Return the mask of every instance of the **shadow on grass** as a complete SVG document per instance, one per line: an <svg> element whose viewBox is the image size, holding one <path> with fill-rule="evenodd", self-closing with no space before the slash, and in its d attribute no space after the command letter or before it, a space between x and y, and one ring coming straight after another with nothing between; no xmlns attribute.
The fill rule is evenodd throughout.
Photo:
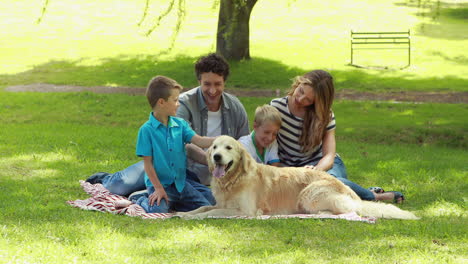
<svg viewBox="0 0 468 264"><path fill-rule="evenodd" d="M179 56L168 59L163 59L152 56L122 56L97 60L84 59L73 61L52 61L44 64L38 65L27 71L9 75L0 75L0 86L7 86L25 84L44 83L60 85L99 86L146 87L148 81L155 75L165 75L175 79L185 87L190 88L198 85L194 71L195 57ZM466 80L459 76L445 76L441 78L431 77L423 78L417 77L408 70L400 71L370 70L350 68L349 70L330 70L334 77L337 89L351 89L361 91L383 92L388 91L466 91ZM253 58L252 60L236 62L231 62L231 73L227 84L227 88L256 89L279 89L283 91L288 90L294 77L312 69L304 69L288 66L278 61L262 58ZM465 58L444 58L449 61L464 63Z"/></svg>

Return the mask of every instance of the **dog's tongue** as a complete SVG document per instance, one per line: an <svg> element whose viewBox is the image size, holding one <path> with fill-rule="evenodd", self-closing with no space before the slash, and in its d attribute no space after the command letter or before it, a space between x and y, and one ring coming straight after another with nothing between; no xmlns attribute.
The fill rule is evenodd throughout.
<svg viewBox="0 0 468 264"><path fill-rule="evenodd" d="M213 177L214 176L217 178L223 177L225 174L225 166L221 165L216 165L216 166L212 173L213 173Z"/></svg>

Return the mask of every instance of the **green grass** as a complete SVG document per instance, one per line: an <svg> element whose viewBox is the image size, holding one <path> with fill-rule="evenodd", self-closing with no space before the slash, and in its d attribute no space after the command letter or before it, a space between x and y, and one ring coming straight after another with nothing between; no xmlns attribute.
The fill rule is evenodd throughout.
<svg viewBox="0 0 468 264"><path fill-rule="evenodd" d="M211 1L195 0L186 3L191 7L173 50L167 52L174 16L164 20L156 33L146 39L143 35L159 12L165 8L167 1L151 1L151 15L141 27L136 27L146 1L90 1L52 0L41 24L34 23L40 14L42 1L18 0L0 2L0 176L0 263L148 263L417 263L462 263L467 261L467 142L467 105L337 101L334 106L337 122L337 148L346 163L350 178L363 186L380 186L387 190L402 190L408 200L401 208L416 212L422 219L417 221L379 220L376 225L336 220L225 220L185 221L178 219L156 221L80 210L67 205L65 201L88 198L77 182L95 172L120 170L138 161L134 151L138 127L147 119L148 107L144 97L118 94L66 93L7 93L2 90L9 85L40 83L71 85L145 87L152 75L163 74L174 78L187 87L196 86L192 64L201 55L213 51L217 16ZM288 90L291 78L310 69L323 68L332 72L338 89L353 89L363 91L467 91L468 67L466 49L468 42L465 4L442 2L437 19L433 19L433 10L417 8L416 1L353 1L335 0L326 2L262 0L255 7L251 20L251 61L233 62L228 88ZM404 70L369 70L349 67L349 30L405 30L409 28L412 32L414 65ZM396 68L405 55L383 53L378 55L362 54L360 58L374 64L388 64ZM256 106L269 102L270 98L241 98L251 119Z"/></svg>
<svg viewBox="0 0 468 264"><path fill-rule="evenodd" d="M467 5L462 3L454 4L442 2L436 20L428 8L418 8L413 1L351 1L337 0L311 4L305 0L289 1L277 0L259 1L253 11L251 19L251 61L232 63L232 76L229 81L230 87L256 89L288 89L291 78L306 71L319 68L331 71L335 78L337 89L350 89L379 92L390 91L466 91L468 71L466 47L468 43L466 16ZM196 85L193 70L193 62L201 55L214 51L217 20L217 12L212 7L212 0L193 0L188 3L187 16L172 51L168 51L175 17L171 16L162 21L160 28L147 38L143 33L149 28L156 17L167 6L167 0L151 1L150 14L141 27L136 26L144 9L144 1L121 0L117 3L111 0L91 1L51 0L41 24L34 23L40 14L42 1L18 0L13 2L5 1L0 2L0 9L3 13L0 22L2 40L0 52L0 88L17 84L40 83L144 87L149 79L156 74L164 74L174 78L188 88ZM412 30L412 67L402 70L394 70L406 62L405 52L365 51L356 55L357 63L379 66L389 66L392 70L379 70L359 69L349 66L349 33L351 29L360 30Z"/></svg>
<svg viewBox="0 0 468 264"><path fill-rule="evenodd" d="M312 261L318 263L458 263L466 261L467 184L466 149L468 128L462 117L468 114L466 105L434 104L407 104L337 101L334 108L337 119L338 151L346 162L350 178L365 186L381 186L388 190L402 190L409 201L400 207L416 212L422 219L418 221L381 220L375 225L337 220L222 220L186 221L178 219L155 221L80 210L65 204L67 200L88 198L77 182L98 171L117 171L138 161L133 151L138 127L147 119L148 107L144 97L117 94L109 95L86 93L0 93L0 209L0 255L3 262L36 263L102 262L109 263L142 263L158 261L158 263L308 263ZM256 106L268 102L271 98L241 98L251 118Z"/></svg>

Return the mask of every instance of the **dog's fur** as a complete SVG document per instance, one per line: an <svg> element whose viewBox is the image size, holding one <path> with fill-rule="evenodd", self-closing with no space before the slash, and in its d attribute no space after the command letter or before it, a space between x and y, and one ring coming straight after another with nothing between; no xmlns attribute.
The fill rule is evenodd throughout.
<svg viewBox="0 0 468 264"><path fill-rule="evenodd" d="M307 168L298 168L286 167L280 168L257 163L239 142L229 136L222 136L217 138L207 152L209 170L213 175L211 183L213 193L217 202L216 206L205 206L187 213L178 213L180 217L201 219L210 216L227 216L240 215L255 216L265 214L288 214L309 213L314 214L318 213L337 214L356 212L364 216L404 219L418 219L413 213L402 210L391 204L363 201L348 187L334 177L324 172Z"/></svg>

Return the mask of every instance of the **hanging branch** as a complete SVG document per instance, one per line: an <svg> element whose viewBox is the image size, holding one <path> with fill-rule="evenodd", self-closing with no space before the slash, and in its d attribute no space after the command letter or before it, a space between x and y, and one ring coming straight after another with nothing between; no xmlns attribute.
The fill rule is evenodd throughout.
<svg viewBox="0 0 468 264"><path fill-rule="evenodd" d="M212 5L211 8L212 10L216 10L219 6L220 4L220 0L214 0Z"/></svg>
<svg viewBox="0 0 468 264"><path fill-rule="evenodd" d="M146 18L147 16L150 3L150 0L146 0L144 11L141 19L137 24L137 26L141 26L141 25Z"/></svg>
<svg viewBox="0 0 468 264"><path fill-rule="evenodd" d="M185 10L185 0L179 0L178 11L177 21L176 23L175 30L172 35L171 37L171 41L169 49L170 50L173 48L175 41L180 31L181 26L185 18L186 13Z"/></svg>
<svg viewBox="0 0 468 264"><path fill-rule="evenodd" d="M36 24L40 24L45 14L46 10L48 6L49 0L45 0L43 4L41 14L37 20L36 19Z"/></svg>
<svg viewBox="0 0 468 264"><path fill-rule="evenodd" d="M155 23L152 28L149 29L145 34L145 36L149 36L160 24L161 20L167 16L172 10L175 2L175 0L171 0L170 4L166 10L157 18Z"/></svg>

